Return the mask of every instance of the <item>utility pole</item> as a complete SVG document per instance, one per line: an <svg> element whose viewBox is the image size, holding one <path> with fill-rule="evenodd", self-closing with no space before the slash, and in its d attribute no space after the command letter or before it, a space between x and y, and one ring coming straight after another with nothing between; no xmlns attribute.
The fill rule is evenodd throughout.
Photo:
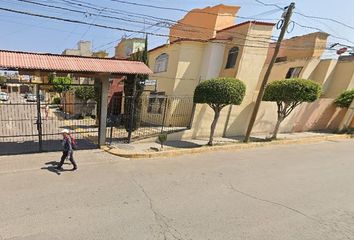
<svg viewBox="0 0 354 240"><path fill-rule="evenodd" d="M256 119L265 90L268 81L274 64L280 49L281 45L281 43L287 30L287 28L289 24L293 10L295 7L295 3L293 2L286 8L286 12L284 12L283 17L283 23L280 34L277 41L274 53L270 62L267 70L264 76L254 108L252 114L248 127L244 141L245 143L249 142L251 133Z"/></svg>

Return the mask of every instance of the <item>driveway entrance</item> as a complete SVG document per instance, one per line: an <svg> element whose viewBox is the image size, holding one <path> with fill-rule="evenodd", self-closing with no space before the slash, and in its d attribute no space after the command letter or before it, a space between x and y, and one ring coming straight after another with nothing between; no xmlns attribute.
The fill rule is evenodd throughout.
<svg viewBox="0 0 354 240"><path fill-rule="evenodd" d="M1 102L0 109L0 155L60 150L61 131L66 128L70 129L73 135L78 141L78 149L91 149L106 144L108 96L109 82L110 78L126 78L135 79L137 74L147 75L153 72L142 62L128 61L107 58L83 57L52 54L46 54L0 50L0 70L16 71L19 76L32 76L24 80L19 79L17 83L8 83L22 86L7 87L6 91L10 96L9 101ZM56 91L60 96L59 102L51 96L51 84L49 80L51 75L72 77L79 79L78 83L65 88L65 94L71 94L71 96L63 96L63 91ZM93 102L83 101L78 101L75 95L75 88L84 86L80 83L80 78L91 79L95 87L99 90ZM35 95L25 98L26 89Z"/></svg>
<svg viewBox="0 0 354 240"><path fill-rule="evenodd" d="M56 151L61 150L61 131L64 129L69 129L73 137L77 140L79 149L92 149L98 147L98 125L96 122L97 103L93 101L89 103L83 103L74 97L70 97L80 85L71 85L64 102L56 102L57 97L51 97L52 93L43 91L43 87L47 89L51 85L28 84L20 86L31 91L25 93L17 92L8 93L9 99L8 101L0 103L0 155L16 154L23 153L31 153L41 151ZM34 91L41 94L32 93L34 89L39 89Z"/></svg>

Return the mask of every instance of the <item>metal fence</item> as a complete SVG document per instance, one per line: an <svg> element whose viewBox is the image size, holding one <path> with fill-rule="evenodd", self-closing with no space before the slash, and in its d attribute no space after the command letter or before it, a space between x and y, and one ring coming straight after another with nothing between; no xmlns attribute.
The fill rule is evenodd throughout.
<svg viewBox="0 0 354 240"><path fill-rule="evenodd" d="M185 130L190 128L193 109L193 98L189 96L176 96L154 95L143 95L137 99L130 96L115 96L110 99L108 107L108 118L107 139L110 144L115 142L124 143L135 141L156 136L162 132L171 133Z"/></svg>
<svg viewBox="0 0 354 240"><path fill-rule="evenodd" d="M8 92L9 100L0 102L0 155L11 154L28 153L42 151L54 151L61 150L61 131L64 129L70 129L72 134L77 140L79 149L88 149L97 148L98 128L96 118L97 102L85 102L76 98L74 93L77 86L71 86L71 90L60 96L56 93L50 91L47 86L31 84L22 85L18 84L8 85L12 89Z"/></svg>
<svg viewBox="0 0 354 240"><path fill-rule="evenodd" d="M77 140L79 149L88 149L97 148L99 131L99 122L96 118L99 114L98 103L93 100L84 101L77 98L75 92L79 85L71 85L65 93L60 94L51 90L51 84L8 84L6 89L9 97L9 101L0 101L0 155L26 153L44 151L56 151L61 149L61 130L70 129L72 134ZM185 130L190 128L193 109L193 98L189 96L170 96L155 94L144 94L138 98L129 96L116 95L109 98L106 134L108 143L126 143L157 136L162 132L171 133Z"/></svg>

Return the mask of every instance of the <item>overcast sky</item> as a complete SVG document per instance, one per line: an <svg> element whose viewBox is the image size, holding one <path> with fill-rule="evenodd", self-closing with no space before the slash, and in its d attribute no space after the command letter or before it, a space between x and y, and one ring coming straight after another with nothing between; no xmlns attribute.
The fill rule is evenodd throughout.
<svg viewBox="0 0 354 240"><path fill-rule="evenodd" d="M132 33L116 30L104 29L76 24L51 20L5 12L0 10L0 19L2 29L0 39L0 49L43 52L60 53L67 48L75 48L78 40L89 40L93 42L94 50L107 50L112 56L115 44L124 34L128 35ZM84 2L100 6L101 11L89 10L91 13L114 16L126 19L133 19L133 21L126 21L104 18L87 14L75 13L35 5L18 0L0 0L0 7L65 18L133 30L143 30L145 21L146 31L157 33L168 34L168 28L160 26L151 26L152 20L129 16L129 12L175 20L182 18L186 14L182 11L162 10L140 6L134 6L109 0L80 0ZM238 16L256 18L260 20L270 19L274 22L281 16L282 11L273 6L265 6L254 0L131 0L125 1L168 7L182 8L187 10L220 4L235 5L241 6ZM322 17L332 18L354 27L354 19L353 14L354 0L295 0L297 12ZM338 42L354 46L354 30L330 21L309 19L294 13L293 20L302 25L320 28L334 36L347 39L351 42L332 37L328 40L332 42ZM78 6L74 7L63 0L26 0L50 5L54 5L79 10L83 9ZM296 26L286 37L305 34L316 31ZM166 43L167 37L150 37L149 48ZM274 3L280 6L287 6L292 1L282 0L261 0L267 3ZM246 19L236 19L238 24ZM135 38L143 34L133 34ZM279 35L276 30L273 35ZM108 12L114 10L115 14ZM79 3L75 0L68 1Z"/></svg>

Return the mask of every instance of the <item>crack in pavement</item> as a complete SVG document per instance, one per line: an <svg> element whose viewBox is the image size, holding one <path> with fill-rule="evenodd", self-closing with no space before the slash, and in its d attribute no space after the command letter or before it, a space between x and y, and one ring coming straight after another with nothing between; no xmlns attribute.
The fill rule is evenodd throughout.
<svg viewBox="0 0 354 240"><path fill-rule="evenodd" d="M138 183L134 177L132 175L132 179L135 184L141 191L142 192L149 203L149 207L154 216L155 222L159 225L160 229L159 233L163 236L163 240L167 240L169 234L173 239L180 240L184 240L182 233L180 233L177 229L170 225L170 223L168 223L172 220L168 218L162 214L157 211L154 207L153 202L151 198L146 191L142 185Z"/></svg>
<svg viewBox="0 0 354 240"><path fill-rule="evenodd" d="M350 238L346 233L345 234L342 230L335 227L329 224L318 218L312 217L299 210L296 209L288 206L281 203L276 202L261 198L258 197L242 191L234 187L234 186L230 181L229 183L229 188L233 191L238 193L244 196L252 199L258 201L264 202L272 205L279 206L286 209L296 213L305 217L323 226L325 226L345 236L345 238L350 240L354 238Z"/></svg>

